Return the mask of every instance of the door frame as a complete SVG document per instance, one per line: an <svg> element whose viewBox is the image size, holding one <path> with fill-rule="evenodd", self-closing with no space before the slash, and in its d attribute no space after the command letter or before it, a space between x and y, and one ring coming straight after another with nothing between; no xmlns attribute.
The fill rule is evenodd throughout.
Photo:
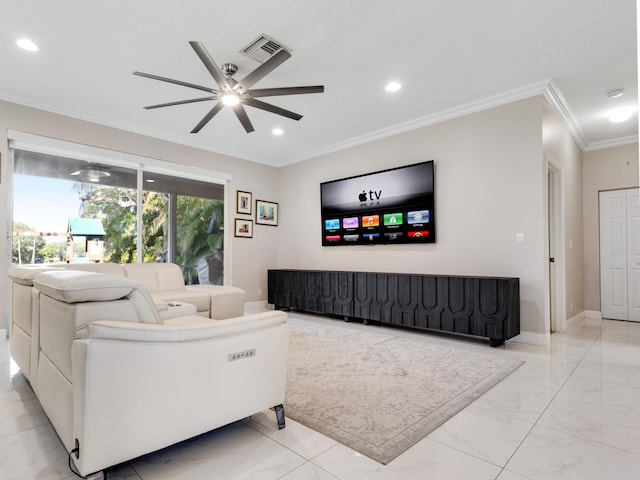
<svg viewBox="0 0 640 480"><path fill-rule="evenodd" d="M545 212L547 232L546 251L547 266L546 271L548 290L548 320L545 331L550 332L566 332L566 263L564 209L564 179L562 170L551 154L546 153L546 208ZM552 252L554 260L552 268L550 260Z"/></svg>

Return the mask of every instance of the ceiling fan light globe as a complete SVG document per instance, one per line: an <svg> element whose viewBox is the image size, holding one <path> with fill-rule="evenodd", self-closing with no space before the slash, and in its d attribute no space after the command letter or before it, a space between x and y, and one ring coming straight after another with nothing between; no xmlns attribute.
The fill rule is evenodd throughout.
<svg viewBox="0 0 640 480"><path fill-rule="evenodd" d="M222 101L225 105L230 106L234 106L239 104L240 102L240 98L237 94L233 93L229 93L222 96Z"/></svg>

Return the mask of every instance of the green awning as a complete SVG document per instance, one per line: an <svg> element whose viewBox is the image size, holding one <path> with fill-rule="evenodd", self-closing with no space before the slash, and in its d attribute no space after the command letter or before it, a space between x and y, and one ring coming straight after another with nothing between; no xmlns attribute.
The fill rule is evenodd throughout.
<svg viewBox="0 0 640 480"><path fill-rule="evenodd" d="M105 232L101 220L93 218L69 218L69 234L80 236L104 236Z"/></svg>

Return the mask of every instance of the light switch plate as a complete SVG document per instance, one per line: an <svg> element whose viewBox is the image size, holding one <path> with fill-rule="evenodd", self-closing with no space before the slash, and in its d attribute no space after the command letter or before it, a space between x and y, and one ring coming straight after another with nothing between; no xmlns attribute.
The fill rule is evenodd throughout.
<svg viewBox="0 0 640 480"><path fill-rule="evenodd" d="M525 242L525 233L516 233L516 243L519 244L524 244Z"/></svg>

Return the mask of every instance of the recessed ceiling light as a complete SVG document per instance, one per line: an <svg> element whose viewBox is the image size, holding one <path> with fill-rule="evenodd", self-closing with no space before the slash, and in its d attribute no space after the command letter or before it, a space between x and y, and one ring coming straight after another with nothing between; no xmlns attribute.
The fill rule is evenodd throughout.
<svg viewBox="0 0 640 480"><path fill-rule="evenodd" d="M607 92L608 97L613 99L616 98L620 97L624 94L624 90L620 88L621 89L610 90L612 91Z"/></svg>
<svg viewBox="0 0 640 480"><path fill-rule="evenodd" d="M34 52L38 51L40 49L39 48L34 42L29 39L25 38L22 38L18 40L17 39L16 43L19 47L27 51Z"/></svg>
<svg viewBox="0 0 640 480"><path fill-rule="evenodd" d="M631 117L632 113L632 108L624 108L612 112L609 117L609 120L614 123L619 123L623 122L627 120Z"/></svg>
<svg viewBox="0 0 640 480"><path fill-rule="evenodd" d="M283 134L285 132L280 128L275 128L272 130L272 134L278 136Z"/></svg>
<svg viewBox="0 0 640 480"><path fill-rule="evenodd" d="M394 92L400 90L402 86L400 83L393 81L386 85L385 90L388 92Z"/></svg>

